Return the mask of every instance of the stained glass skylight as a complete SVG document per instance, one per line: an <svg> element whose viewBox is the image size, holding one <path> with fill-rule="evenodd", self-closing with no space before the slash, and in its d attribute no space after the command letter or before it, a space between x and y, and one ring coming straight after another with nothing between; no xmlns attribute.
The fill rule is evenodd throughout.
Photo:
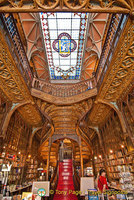
<svg viewBox="0 0 134 200"><path fill-rule="evenodd" d="M83 51L85 43L86 30L87 26L87 14L85 13L40 13L41 23L43 34L46 51L48 62L50 72L50 76L52 80L75 79L80 79L82 61L83 55Z"/></svg>

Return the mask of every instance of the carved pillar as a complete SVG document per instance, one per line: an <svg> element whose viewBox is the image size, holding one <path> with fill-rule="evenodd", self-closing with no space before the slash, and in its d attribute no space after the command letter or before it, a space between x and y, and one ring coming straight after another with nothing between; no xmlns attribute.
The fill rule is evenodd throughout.
<svg viewBox="0 0 134 200"><path fill-rule="evenodd" d="M125 113L123 109L123 104L121 104L121 112L124 119L127 130L127 135L129 136L132 141L132 143L134 143L134 139L133 134L129 126L128 122L126 118ZM129 111L130 111L127 103L126 105L127 107ZM132 113L130 113L130 114L131 114Z"/></svg>
<svg viewBox="0 0 134 200"><path fill-rule="evenodd" d="M84 174L83 171L83 162L82 149L81 141L81 137L79 135L79 140L80 152L80 156L81 170L81 176L82 178Z"/></svg>
<svg viewBox="0 0 134 200"><path fill-rule="evenodd" d="M48 182L49 176L49 170L50 158L51 146L52 138L50 136L49 141L48 151L47 164L47 170L46 179Z"/></svg>
<svg viewBox="0 0 134 200"><path fill-rule="evenodd" d="M80 144L80 157L81 169L81 177L85 176L84 175L83 162L82 150L82 146Z"/></svg>
<svg viewBox="0 0 134 200"><path fill-rule="evenodd" d="M98 127L93 127L89 126L89 128L91 128L95 130L98 136L100 147L102 150L102 152L104 160L104 166L106 170L108 177L110 177L109 174L108 168L107 165L107 161L106 154L103 142L102 137L101 135ZM92 159L93 159L92 164L93 162L93 167L95 168L94 160L94 156Z"/></svg>
<svg viewBox="0 0 134 200"><path fill-rule="evenodd" d="M94 152L92 155L92 160L93 172L94 175L98 175L96 173L94 160Z"/></svg>
<svg viewBox="0 0 134 200"><path fill-rule="evenodd" d="M27 151L28 153L32 150L31 149L33 138L36 132L42 128L43 127L36 127L38 128L33 128L32 132L29 139L28 149Z"/></svg>
<svg viewBox="0 0 134 200"><path fill-rule="evenodd" d="M104 166L106 171L109 178L110 179L109 171L107 165L107 159L105 150L104 146L101 135L99 129L98 129L97 133L98 135L100 146L101 147L104 160Z"/></svg>
<svg viewBox="0 0 134 200"><path fill-rule="evenodd" d="M127 95L127 99L126 103L128 107L130 113L134 121L134 112L133 112L131 107L130 104L129 99L128 101L128 97Z"/></svg>
<svg viewBox="0 0 134 200"><path fill-rule="evenodd" d="M72 144L73 152L73 156L72 158L75 162L75 144Z"/></svg>

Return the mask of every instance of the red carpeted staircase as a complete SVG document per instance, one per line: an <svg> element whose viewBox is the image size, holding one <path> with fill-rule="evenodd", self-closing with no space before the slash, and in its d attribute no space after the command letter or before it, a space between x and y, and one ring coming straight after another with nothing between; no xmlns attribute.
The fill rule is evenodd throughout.
<svg viewBox="0 0 134 200"><path fill-rule="evenodd" d="M63 160L63 162L60 162L59 165L59 176L57 188L55 192L55 194L53 200L78 200L77 195L76 197L75 190L73 181L73 177L72 160L70 159L67 159Z"/></svg>

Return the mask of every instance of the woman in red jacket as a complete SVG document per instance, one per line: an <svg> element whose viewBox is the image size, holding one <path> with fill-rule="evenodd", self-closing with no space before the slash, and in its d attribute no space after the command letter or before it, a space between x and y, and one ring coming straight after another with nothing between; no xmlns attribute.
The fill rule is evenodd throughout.
<svg viewBox="0 0 134 200"><path fill-rule="evenodd" d="M106 178L106 173L104 169L101 169L99 173L100 177L99 175L98 182L98 190L102 192L103 194L105 191L106 189L107 191L108 187L108 186Z"/></svg>
<svg viewBox="0 0 134 200"><path fill-rule="evenodd" d="M99 173L100 177L99 175L98 182L98 190L102 192L100 193L105 193L106 191L107 189L108 191L108 186L106 176L106 171L103 169L101 169ZM113 199L114 200L115 198L113 195L111 196L109 196L108 199L111 200ZM103 197L104 200L107 199L107 195Z"/></svg>

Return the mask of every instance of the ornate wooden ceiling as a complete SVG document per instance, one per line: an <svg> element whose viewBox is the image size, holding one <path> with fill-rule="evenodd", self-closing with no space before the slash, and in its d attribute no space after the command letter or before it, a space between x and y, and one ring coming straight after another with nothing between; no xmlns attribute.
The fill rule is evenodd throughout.
<svg viewBox="0 0 134 200"><path fill-rule="evenodd" d="M115 13L130 13L132 16L134 13L134 4L133 0L115 0L117 1L109 0L110 1L104 0L85 0L81 1L63 0L57 0L53 1L47 0L43 1L37 0L34 1L28 0L25 1L21 0L16 1L0 0L0 12L39 12L44 11L48 12L57 11L65 11L84 12L90 12L97 13L95 12Z"/></svg>
<svg viewBox="0 0 134 200"><path fill-rule="evenodd" d="M44 115L47 116L48 120L49 118L54 127L54 134L76 134L76 127L81 118L85 116L90 110L92 107L93 102L92 99L86 100L80 103L75 104L68 106L60 106L52 104L49 104L39 99L36 102L39 107L39 108Z"/></svg>

